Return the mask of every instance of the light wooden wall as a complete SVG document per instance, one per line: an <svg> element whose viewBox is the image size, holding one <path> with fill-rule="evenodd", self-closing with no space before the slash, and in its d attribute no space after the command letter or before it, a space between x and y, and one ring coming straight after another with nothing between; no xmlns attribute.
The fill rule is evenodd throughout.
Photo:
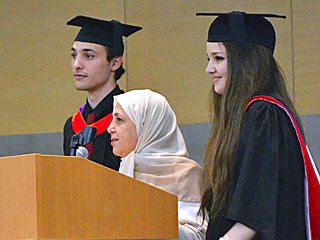
<svg viewBox="0 0 320 240"><path fill-rule="evenodd" d="M0 1L0 8L3 13L0 15L1 23L1 51L0 65L4 71L1 75L2 91L0 98L2 116L0 120L0 135L39 133L61 132L66 118L85 102L86 93L75 91L73 76L70 63L70 51L75 37L80 28L67 26L66 22L78 14L89 15L99 18L116 18L123 22L124 10L123 1L111 1L95 0L85 1L46 0L32 1L19 0L15 1Z"/></svg>
<svg viewBox="0 0 320 240"><path fill-rule="evenodd" d="M294 1L292 7L293 18L292 19L293 52L294 80L294 91L296 100L296 104L301 113L305 115L312 115L320 113L320 47L319 49L320 41L320 17L319 13L320 9L320 2L317 0L308 0L304 1Z"/></svg>
<svg viewBox="0 0 320 240"><path fill-rule="evenodd" d="M40 0L36 1L14 0L16 1L0 1L1 51L0 63L1 69L0 81L2 85L0 99L2 116L0 120L0 135L7 135L61 132L65 120L85 102L86 93L76 91L70 65L70 50L73 40L79 29L65 24L68 20L79 14L106 19L115 19L125 22L142 26L143 30L129 37L126 41L125 57L127 72L119 82L123 89L149 88L159 92L166 96L177 114L179 124L208 123L207 104L207 96L212 82L205 72L206 63L205 44L208 27L214 18L209 17L196 17L194 13L207 11L226 12L234 10L240 10L248 12L286 14L287 20L275 19L271 20L275 27L278 37L275 55L285 72L288 79L288 85L299 111L303 115L320 114L319 101L320 70L318 64L320 56L319 43L320 8L318 0L306 1L250 0L246 1L232 0L221 1L197 0L81 0L74 1L56 0Z"/></svg>

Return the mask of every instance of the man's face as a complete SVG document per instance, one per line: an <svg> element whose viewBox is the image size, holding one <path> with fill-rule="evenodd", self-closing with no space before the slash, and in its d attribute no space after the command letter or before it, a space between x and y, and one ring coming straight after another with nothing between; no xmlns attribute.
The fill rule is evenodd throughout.
<svg viewBox="0 0 320 240"><path fill-rule="evenodd" d="M111 63L107 59L107 53L105 47L101 45L92 43L83 42L75 41L71 50L71 58L72 56L71 64L75 79L75 86L77 90L79 90L91 92L98 91L104 87L112 76L111 73Z"/></svg>

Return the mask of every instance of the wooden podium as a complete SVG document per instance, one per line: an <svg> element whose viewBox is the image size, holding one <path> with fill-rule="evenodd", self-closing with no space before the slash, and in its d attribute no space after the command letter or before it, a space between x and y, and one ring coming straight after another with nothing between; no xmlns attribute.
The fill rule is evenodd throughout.
<svg viewBox="0 0 320 240"><path fill-rule="evenodd" d="M79 157L57 156L32 154L0 158L0 239L157 239L178 238L178 222L177 197L171 194L124 175L86 159Z"/></svg>

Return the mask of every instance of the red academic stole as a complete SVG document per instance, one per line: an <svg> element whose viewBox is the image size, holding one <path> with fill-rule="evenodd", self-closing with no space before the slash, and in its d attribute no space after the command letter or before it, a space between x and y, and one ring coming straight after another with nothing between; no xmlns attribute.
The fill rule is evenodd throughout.
<svg viewBox="0 0 320 240"><path fill-rule="evenodd" d="M298 125L293 116L289 110L286 106L276 99L269 96L257 96L252 98L246 108L247 109L252 102L259 100L267 101L277 105L285 111L289 117L293 125L295 130L301 147L301 151L304 159L305 167L305 173L306 177L305 182L305 186L306 200L305 198L306 206L306 221L307 225L308 239L313 240L320 240L320 178L316 166L308 149L305 143L301 132ZM294 221L294 219L291 220Z"/></svg>
<svg viewBox="0 0 320 240"><path fill-rule="evenodd" d="M112 118L112 113L109 114L105 117L91 124L87 124L83 117L82 112L83 108L79 108L81 109L72 116L72 128L75 133L79 133L80 132L87 126L91 126L97 128L97 136L106 131L112 121L113 117Z"/></svg>

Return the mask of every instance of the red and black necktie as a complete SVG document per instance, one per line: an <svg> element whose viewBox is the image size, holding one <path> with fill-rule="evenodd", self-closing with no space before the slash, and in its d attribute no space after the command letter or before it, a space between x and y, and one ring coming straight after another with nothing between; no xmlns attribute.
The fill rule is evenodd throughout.
<svg viewBox="0 0 320 240"><path fill-rule="evenodd" d="M97 136L106 131L112 121L113 117L112 118L112 113L109 114L105 117L97 121L95 121L97 118L94 113L89 113L87 118L87 122L85 121L83 116L82 113L83 108L79 108L81 109L75 113L72 117L72 128L73 130L76 134L82 131L85 127L89 126L97 128L97 132L96 136ZM88 149L89 153L89 157L90 157L93 147L94 143L92 142L85 146Z"/></svg>

